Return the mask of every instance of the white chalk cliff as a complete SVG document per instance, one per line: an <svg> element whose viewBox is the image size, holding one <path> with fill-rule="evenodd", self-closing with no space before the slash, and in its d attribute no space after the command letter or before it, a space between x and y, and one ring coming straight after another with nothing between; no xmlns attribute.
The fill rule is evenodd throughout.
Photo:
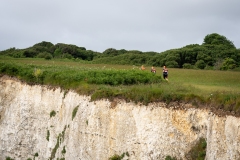
<svg viewBox="0 0 240 160"><path fill-rule="evenodd" d="M240 119L236 117L230 116L220 117L207 110L194 109L190 104L177 104L186 109L177 110L173 107L169 107L164 103L152 103L147 106L133 103L128 103L122 100L116 100L112 102L105 99L97 101L91 101L89 96L79 95L73 91L65 92L58 88L54 89L46 86L34 85L31 86L14 79L5 76L0 78L0 159L3 160L7 157L17 160L25 160L29 158L37 160L56 159L64 158L67 160L106 160L115 154L121 155L125 153L124 159L135 160L152 160L164 159L167 155L181 159L187 159L186 154L196 142L202 137L206 139L207 145L206 159L211 160L232 160L240 158ZM78 108L75 116L73 116L73 110ZM56 112L55 116L50 117L51 112Z"/></svg>

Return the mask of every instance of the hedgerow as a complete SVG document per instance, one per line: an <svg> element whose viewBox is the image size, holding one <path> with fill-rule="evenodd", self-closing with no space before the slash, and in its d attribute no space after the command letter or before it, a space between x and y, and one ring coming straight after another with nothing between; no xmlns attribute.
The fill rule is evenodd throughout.
<svg viewBox="0 0 240 160"><path fill-rule="evenodd" d="M124 85L145 84L158 83L162 81L161 77L151 73L145 72L138 70L127 70L105 69L98 69L80 68L82 69L73 68L46 66L24 65L0 62L0 73L18 77L20 79L22 79L30 83L43 84L49 84L67 88L76 87L79 83L84 82L90 84L100 84L116 86L117 85Z"/></svg>

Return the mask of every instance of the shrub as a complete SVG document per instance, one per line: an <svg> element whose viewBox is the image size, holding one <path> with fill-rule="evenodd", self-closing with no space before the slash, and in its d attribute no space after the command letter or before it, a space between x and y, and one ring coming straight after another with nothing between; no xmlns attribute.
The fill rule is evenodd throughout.
<svg viewBox="0 0 240 160"><path fill-rule="evenodd" d="M189 63L184 63L183 66L184 69L192 69L194 67Z"/></svg>
<svg viewBox="0 0 240 160"><path fill-rule="evenodd" d="M204 160L206 155L206 151L207 145L206 140L204 138L200 138L199 140L191 149L186 155L187 159L196 160Z"/></svg>
<svg viewBox="0 0 240 160"><path fill-rule="evenodd" d="M76 106L73 111L72 114L72 121L76 115L76 114L78 110L78 107L80 106Z"/></svg>
<svg viewBox="0 0 240 160"><path fill-rule="evenodd" d="M67 88L72 88L81 82L84 82L90 84L102 84L115 86L120 85L148 84L157 83L161 82L162 80L161 76L156 75L148 72L144 72L137 70L128 70L106 69L89 69L83 68L82 70L64 67L57 67L51 66L45 67L41 67L33 65L22 65L10 63L1 63L0 72L1 73L7 74L11 76L19 76L20 79L24 79L27 82L44 84L42 83L49 83L53 85L56 85Z"/></svg>
<svg viewBox="0 0 240 160"><path fill-rule="evenodd" d="M63 154L67 153L66 152L65 146L64 146L61 152Z"/></svg>
<svg viewBox="0 0 240 160"><path fill-rule="evenodd" d="M224 70L232 69L236 68L237 64L236 66L236 61L231 58L226 58L223 62L223 66L219 69Z"/></svg>
<svg viewBox="0 0 240 160"><path fill-rule="evenodd" d="M168 155L169 156L166 156L165 160L177 160L174 156L172 159L172 157Z"/></svg>
<svg viewBox="0 0 240 160"><path fill-rule="evenodd" d="M49 55L51 56L51 54L47 52L42 52L38 54L37 57L38 58L44 58Z"/></svg>
<svg viewBox="0 0 240 160"><path fill-rule="evenodd" d="M66 53L62 55L62 58L72 59L74 57L70 54Z"/></svg>
<svg viewBox="0 0 240 160"><path fill-rule="evenodd" d="M34 157L38 157L38 153L36 153L35 152Z"/></svg>
<svg viewBox="0 0 240 160"><path fill-rule="evenodd" d="M16 65L12 64L1 63L0 66L1 66L0 71L2 73L9 74L7 75L13 76L17 76L19 73L19 69Z"/></svg>
<svg viewBox="0 0 240 160"><path fill-rule="evenodd" d="M22 54L17 52L18 53L14 53L12 56L12 57L17 58L21 58L22 56Z"/></svg>
<svg viewBox="0 0 240 160"><path fill-rule="evenodd" d="M206 65L204 61L202 60L198 60L195 64L196 68L203 69L204 69Z"/></svg>
<svg viewBox="0 0 240 160"><path fill-rule="evenodd" d="M121 160L123 157L116 154L113 155L113 156L108 159L110 160Z"/></svg>
<svg viewBox="0 0 240 160"><path fill-rule="evenodd" d="M44 57L46 60L51 60L53 58L51 54L49 54Z"/></svg>
<svg viewBox="0 0 240 160"><path fill-rule="evenodd" d="M166 62L166 66L168 66L170 68L178 68L179 67L177 62L172 60L173 61L168 61Z"/></svg>
<svg viewBox="0 0 240 160"><path fill-rule="evenodd" d="M56 115L56 113L53 109L50 113L50 118Z"/></svg>
<svg viewBox="0 0 240 160"><path fill-rule="evenodd" d="M35 67L33 74L34 76L37 80L38 83L40 77L41 77L43 73L41 69L37 69Z"/></svg>
<svg viewBox="0 0 240 160"><path fill-rule="evenodd" d="M49 141L50 133L48 129L47 132L47 136L46 137L47 141Z"/></svg>

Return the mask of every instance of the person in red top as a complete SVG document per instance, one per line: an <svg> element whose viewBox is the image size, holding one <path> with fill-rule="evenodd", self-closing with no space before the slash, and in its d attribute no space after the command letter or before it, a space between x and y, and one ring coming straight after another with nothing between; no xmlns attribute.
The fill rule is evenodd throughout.
<svg viewBox="0 0 240 160"><path fill-rule="evenodd" d="M168 82L168 70L165 65L164 67L163 65L163 78L167 80Z"/></svg>

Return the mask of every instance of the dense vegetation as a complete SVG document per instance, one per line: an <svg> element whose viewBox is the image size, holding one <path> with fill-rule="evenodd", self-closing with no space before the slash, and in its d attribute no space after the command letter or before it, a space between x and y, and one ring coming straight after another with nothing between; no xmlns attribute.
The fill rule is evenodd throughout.
<svg viewBox="0 0 240 160"><path fill-rule="evenodd" d="M74 87L79 85L83 83L90 84L96 84L100 85L102 84L115 86L118 85L146 84L157 83L161 81L161 77L156 75L149 72L143 72L139 70L122 70L108 69L86 68L74 68L63 66L57 66L59 67L51 66L38 66L30 64L31 65L24 65L12 63L0 62L0 73L9 75L14 76L31 84L50 84L56 86L64 87L65 89Z"/></svg>
<svg viewBox="0 0 240 160"><path fill-rule="evenodd" d="M96 52L88 50L84 47L79 47L75 45L71 45L67 44L59 43L55 45L50 42L45 42L45 41L36 44L31 47L25 49L21 49L11 48L0 52L0 55L6 55L17 58L29 57L36 58L54 59L59 58L81 60L88 62L99 64L99 63L106 64L136 65L140 65L153 66L160 67L164 65L168 66L170 68L186 68L190 69L193 68L204 69L229 70L234 69L240 67L240 49L237 49L232 42L225 37L216 33L206 35L201 45L197 44L191 44L181 48L168 50L161 53L155 52L144 52L133 50L128 51L124 49L117 50L113 48L106 49L103 53Z"/></svg>

